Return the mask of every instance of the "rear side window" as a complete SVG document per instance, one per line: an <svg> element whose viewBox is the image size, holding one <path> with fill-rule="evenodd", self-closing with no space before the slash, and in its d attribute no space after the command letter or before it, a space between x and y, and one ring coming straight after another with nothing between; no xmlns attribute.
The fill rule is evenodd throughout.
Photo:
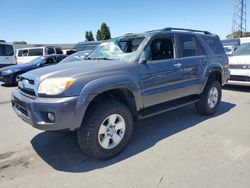
<svg viewBox="0 0 250 188"><path fill-rule="evenodd" d="M0 44L0 56L13 56L14 55L14 51L12 45Z"/></svg>
<svg viewBox="0 0 250 188"><path fill-rule="evenodd" d="M42 48L38 48L36 49L29 49L29 56L42 56L43 54L43 49Z"/></svg>
<svg viewBox="0 0 250 188"><path fill-rule="evenodd" d="M225 54L225 51L219 39L215 37L204 36L202 37L204 40L212 50L215 54Z"/></svg>
<svg viewBox="0 0 250 188"><path fill-rule="evenodd" d="M195 37L191 35L181 35L179 36L180 46L182 57L190 57L200 55L198 52L197 46L196 43Z"/></svg>
<svg viewBox="0 0 250 188"><path fill-rule="evenodd" d="M47 50L47 54L54 54L55 53L54 48L46 48Z"/></svg>
<svg viewBox="0 0 250 188"><path fill-rule="evenodd" d="M63 50L62 52L61 48L55 48L56 52L56 54L63 54Z"/></svg>

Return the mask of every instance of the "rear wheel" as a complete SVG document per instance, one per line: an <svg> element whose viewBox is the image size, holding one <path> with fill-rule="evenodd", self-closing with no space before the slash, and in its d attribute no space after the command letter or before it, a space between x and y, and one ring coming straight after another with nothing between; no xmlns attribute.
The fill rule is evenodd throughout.
<svg viewBox="0 0 250 188"><path fill-rule="evenodd" d="M196 103L196 108L198 112L205 115L209 115L215 113L217 110L220 104L221 100L221 95L222 91L221 86L219 82L215 80L209 80L203 92L200 96L200 98L199 102Z"/></svg>
<svg viewBox="0 0 250 188"><path fill-rule="evenodd" d="M77 132L77 136L79 145L82 150L88 155L94 158L101 159L105 160L113 157L117 155L124 149L128 142L130 138L133 128L133 120L132 115L128 107L121 103L113 100L104 100L92 105L88 111L81 127Z"/></svg>

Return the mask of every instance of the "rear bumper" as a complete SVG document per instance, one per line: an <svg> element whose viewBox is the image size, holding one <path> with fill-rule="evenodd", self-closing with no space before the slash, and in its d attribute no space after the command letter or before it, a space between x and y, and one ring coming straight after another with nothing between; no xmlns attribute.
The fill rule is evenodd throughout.
<svg viewBox="0 0 250 188"><path fill-rule="evenodd" d="M35 128L42 130L62 130L66 129L70 130L74 130L80 127L82 122L83 116L85 112L87 106L83 106L85 101L86 101L84 97L79 98L79 97L55 98L38 98L34 99L23 95L20 90L15 90L12 94L12 105L13 109L18 116L20 118L27 123L31 125ZM54 115L55 119L52 123L48 118L48 112Z"/></svg>

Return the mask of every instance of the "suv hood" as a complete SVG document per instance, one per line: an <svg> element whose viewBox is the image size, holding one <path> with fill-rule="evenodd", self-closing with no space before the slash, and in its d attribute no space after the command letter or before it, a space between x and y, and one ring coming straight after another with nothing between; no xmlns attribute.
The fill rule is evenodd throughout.
<svg viewBox="0 0 250 188"><path fill-rule="evenodd" d="M229 59L229 64L250 64L250 55L245 55L247 56L230 56Z"/></svg>
<svg viewBox="0 0 250 188"><path fill-rule="evenodd" d="M63 64L59 64L52 66L42 68L30 71L27 74L31 75L41 81L47 78L56 77L71 77L75 78L82 77L88 75L98 75L98 73L105 73L110 75L110 71L113 71L118 69L122 70L126 67L132 64L124 62L116 61L96 60L86 60L86 61L67 63ZM22 75L25 77L25 74Z"/></svg>

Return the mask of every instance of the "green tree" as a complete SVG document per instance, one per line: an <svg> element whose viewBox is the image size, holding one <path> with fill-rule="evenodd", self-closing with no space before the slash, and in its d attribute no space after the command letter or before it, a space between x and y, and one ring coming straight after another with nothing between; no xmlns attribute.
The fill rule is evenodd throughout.
<svg viewBox="0 0 250 188"><path fill-rule="evenodd" d="M27 42L25 41L13 41L13 44L27 44Z"/></svg>
<svg viewBox="0 0 250 188"><path fill-rule="evenodd" d="M237 31L235 32L230 34L225 37L229 39L237 38L246 37L250 37L250 32L244 32L242 33L241 31Z"/></svg>
<svg viewBox="0 0 250 188"><path fill-rule="evenodd" d="M96 36L96 40L98 41L102 40L101 32L102 31L98 30Z"/></svg>
<svg viewBox="0 0 250 188"><path fill-rule="evenodd" d="M111 39L111 33L109 28L106 23L102 23L101 26L101 27L97 32L96 37L98 41L102 40L106 40Z"/></svg>
<svg viewBox="0 0 250 188"><path fill-rule="evenodd" d="M94 41L94 39L92 31L86 31L85 33L85 37L86 41Z"/></svg>

